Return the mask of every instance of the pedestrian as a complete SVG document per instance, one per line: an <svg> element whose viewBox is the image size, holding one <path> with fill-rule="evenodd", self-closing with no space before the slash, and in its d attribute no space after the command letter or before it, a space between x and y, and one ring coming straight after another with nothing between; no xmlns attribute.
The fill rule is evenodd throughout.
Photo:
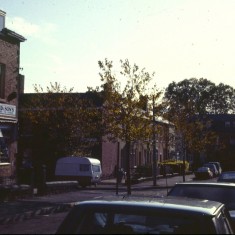
<svg viewBox="0 0 235 235"><path fill-rule="evenodd" d="M122 167L120 170L119 168L118 174L117 178L118 176L118 183L122 183L122 181L125 175L124 169Z"/></svg>

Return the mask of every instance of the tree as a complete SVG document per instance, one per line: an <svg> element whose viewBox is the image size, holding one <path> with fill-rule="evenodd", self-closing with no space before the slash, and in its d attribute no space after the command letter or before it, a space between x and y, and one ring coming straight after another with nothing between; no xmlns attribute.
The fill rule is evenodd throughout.
<svg viewBox="0 0 235 235"><path fill-rule="evenodd" d="M192 78L190 79L185 79L179 83L173 82L169 84L165 91L164 96L165 100L171 100L171 109L174 110L183 109L187 112L193 111L193 113L201 115L206 114L213 114L234 113L235 111L234 101L235 97L235 90L231 87L222 83L217 86L213 83L206 79L200 78L201 79Z"/></svg>
<svg viewBox="0 0 235 235"><path fill-rule="evenodd" d="M214 132L209 128L211 120L207 119L207 114L230 113L234 113L234 89L231 87L221 83L217 86L213 83L206 79L200 78L201 79L192 78L190 79L186 79L178 83L174 82L169 84L165 91L164 100L166 107L164 116L174 124L181 140L183 156L185 159L186 151L196 152L205 151L210 144L214 143L216 136Z"/></svg>
<svg viewBox="0 0 235 235"><path fill-rule="evenodd" d="M131 65L128 60L120 60L121 68L120 73L121 83L117 76L113 72L114 69L112 61L105 59L105 62L99 61L98 63L101 71L100 74L104 95L103 118L103 130L109 141L123 140L126 144L127 191L131 195L130 168L130 146L132 142L140 140L146 141L146 139L150 140L152 121L148 107L149 96L148 91L148 87L149 83L153 77L154 73L151 74L145 71L145 68L141 69L135 64Z"/></svg>
<svg viewBox="0 0 235 235"><path fill-rule="evenodd" d="M21 110L19 118L20 122L20 129L21 133L26 131L25 128L28 128L30 124L33 138L31 140L34 149L33 156L34 165L39 166L43 164L49 165L52 172L48 172L53 177L55 162L59 157L70 155L81 155L92 156L92 150L100 141L100 131L101 115L97 115L100 111L96 106L94 100L96 100L96 103L103 104L99 96L94 93L72 93L73 89L62 88L60 84L56 83L54 84L50 83L45 92L40 85L34 85L35 92L30 96L24 95L25 99L21 101Z"/></svg>

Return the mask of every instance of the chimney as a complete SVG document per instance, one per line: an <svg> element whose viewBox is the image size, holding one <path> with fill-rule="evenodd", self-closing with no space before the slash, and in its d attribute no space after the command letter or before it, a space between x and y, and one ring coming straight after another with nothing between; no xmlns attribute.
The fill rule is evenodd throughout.
<svg viewBox="0 0 235 235"><path fill-rule="evenodd" d="M0 10L0 30L1 32L4 27L5 29L5 19L6 13L4 11Z"/></svg>

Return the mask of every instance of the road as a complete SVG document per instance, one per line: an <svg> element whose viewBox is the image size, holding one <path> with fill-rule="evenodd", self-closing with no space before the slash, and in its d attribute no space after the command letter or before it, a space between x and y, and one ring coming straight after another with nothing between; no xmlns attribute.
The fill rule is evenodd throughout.
<svg viewBox="0 0 235 235"><path fill-rule="evenodd" d="M12 223L13 224L0 225L0 234L54 234L56 231L59 225L66 216L68 212L62 212L60 213L54 213L47 215L43 215L37 216L28 220ZM84 200L84 195L86 195L86 198L92 199L93 198L99 198L100 196L113 194L115 196L115 190L111 191L112 190L101 190L93 191L95 190L85 189L82 194L78 192L72 196L68 193L70 196L66 201L73 200L77 197L78 201ZM159 196L165 196L167 193L167 188L161 189L156 189L136 190L132 191L132 195L143 195L152 196L150 195ZM182 182L182 176L174 177L168 180L173 180L177 182ZM161 179L161 182L157 183L166 183L167 185L166 179ZM215 178L211 180L204 180L207 181L214 181L217 179ZM80 197L77 196L80 194ZM122 194L122 192L119 193Z"/></svg>
<svg viewBox="0 0 235 235"><path fill-rule="evenodd" d="M1 225L0 226L0 234L54 234L58 226L62 221L67 214L69 212L63 212L59 213L56 213L48 215L41 216L37 216L29 220L27 220L11 224Z"/></svg>
<svg viewBox="0 0 235 235"><path fill-rule="evenodd" d="M54 234L56 231L59 225L65 217L66 216L68 212L63 212L61 213L55 213L44 216L37 216L31 219L14 223L12 224L0 225L0 234ZM83 193L87 195L89 194L89 198L99 198L100 196L114 194L114 193L109 190L105 191L105 190L95 192L94 194L94 190L85 190L87 191ZM153 190L147 190L145 191L145 195L166 195L167 191L166 189L157 189ZM131 194L135 195L143 195L143 191L136 191Z"/></svg>

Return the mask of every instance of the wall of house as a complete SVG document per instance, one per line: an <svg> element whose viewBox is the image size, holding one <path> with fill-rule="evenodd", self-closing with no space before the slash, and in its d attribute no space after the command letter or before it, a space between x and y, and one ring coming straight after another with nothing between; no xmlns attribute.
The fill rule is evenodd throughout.
<svg viewBox="0 0 235 235"><path fill-rule="evenodd" d="M7 98L12 92L17 92L17 80L19 76L18 67L19 69L19 44L10 42L2 39L0 37L0 63L4 64L6 65L5 82L5 103ZM7 103L14 105L17 105L17 99L14 99Z"/></svg>
<svg viewBox="0 0 235 235"><path fill-rule="evenodd" d="M8 100L14 92L18 93L17 86L17 79L19 75L19 43L14 43L8 39L4 39L0 38L0 63L5 65L5 97L0 100L0 104L7 105L12 105L16 107L16 111L18 108L18 104L17 95L9 101ZM6 179L10 178L14 179L16 167L17 143L16 133L17 129L17 112L16 116L10 119L4 115L0 113L0 128L2 131L8 147L9 162L0 162L0 183L5 183Z"/></svg>
<svg viewBox="0 0 235 235"><path fill-rule="evenodd" d="M116 141L116 143L105 141L102 144L102 159L101 161L103 174L102 178L108 178L114 176L115 174L116 165L118 164L118 158L120 151L119 145Z"/></svg>

